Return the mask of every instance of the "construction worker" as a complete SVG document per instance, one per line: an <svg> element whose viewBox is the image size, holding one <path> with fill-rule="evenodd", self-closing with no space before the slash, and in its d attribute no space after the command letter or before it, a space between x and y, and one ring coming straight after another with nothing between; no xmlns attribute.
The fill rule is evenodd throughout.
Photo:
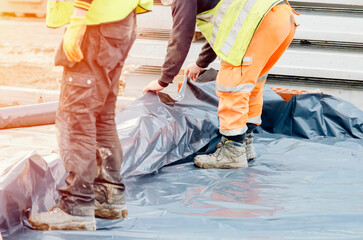
<svg viewBox="0 0 363 240"><path fill-rule="evenodd" d="M29 222L34 228L42 230L95 230L95 216L107 219L121 219L126 217L128 213L125 204L125 188L120 175L120 171L122 159L122 151L115 125L115 107L118 93L121 71L128 53L136 37L136 13L151 11L153 0L86 0L64 1L48 0L47 25L55 28L69 23L61 45L56 54L55 65L64 67L59 105L56 116L56 126L59 149L67 174L65 187L59 190L61 198L59 202L47 212L34 214L29 217Z"/></svg>
<svg viewBox="0 0 363 240"><path fill-rule="evenodd" d="M162 68L162 74L159 79L152 82L144 88L143 92L154 91L160 91L169 85L178 73L187 55L194 35L195 23L208 42L203 48L196 62L187 67L186 74L189 78L195 79L201 70L207 67L217 56L222 60L216 82L216 92L219 99L218 113L219 119L219 128L222 135L221 141L213 154L196 156L194 161L197 166L204 168L243 168L248 167L248 160L255 159L255 153L252 145L253 139L253 129L261 123L263 85L266 80L267 73L277 61L290 44L295 33L296 25L293 11L287 1L280 0L174 0L172 4L173 28L169 42L165 61Z"/></svg>

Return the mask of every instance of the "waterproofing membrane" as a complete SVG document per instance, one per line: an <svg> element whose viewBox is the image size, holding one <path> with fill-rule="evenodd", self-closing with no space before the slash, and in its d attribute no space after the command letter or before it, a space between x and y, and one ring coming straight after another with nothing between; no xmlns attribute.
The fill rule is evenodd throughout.
<svg viewBox="0 0 363 240"><path fill-rule="evenodd" d="M363 138L363 111L348 102L330 95L322 94L314 94L294 95L289 102L284 101L271 90L265 87L264 98L264 105L262 117L262 128L268 132L281 133L289 136L293 136L305 138L315 138L320 136L335 137L344 137Z"/></svg>
<svg viewBox="0 0 363 240"><path fill-rule="evenodd" d="M270 89L266 88L264 98L265 106L263 118L272 133L261 130L255 137L256 158L247 169L227 170L208 170L196 168L188 155L196 152L206 144L211 143L202 151L209 151L216 142L218 123L216 113L217 104L213 82L205 83L189 83L183 86L180 97L174 101L164 95L160 97L150 93L137 100L117 116L118 130L124 153L123 174L127 188L126 192L129 217L125 220L97 220L97 232L63 231L40 232L29 229L26 217L30 212L43 211L53 204L58 197L53 190L63 183L64 170L58 156L39 156L35 154L14 157L12 164L0 173L0 230L7 239L194 239L363 239L363 207L361 203L363 182L363 150L362 129L363 113L349 103L330 97L310 95L293 97L293 103L279 101ZM276 118L265 118L267 107L281 110ZM318 118L300 116L300 112L309 112L321 111ZM302 130L288 128L296 126L296 122L308 126ZM285 119L286 127L276 127L279 119ZM296 113L297 105L306 110ZM333 107L337 102L339 107Z"/></svg>

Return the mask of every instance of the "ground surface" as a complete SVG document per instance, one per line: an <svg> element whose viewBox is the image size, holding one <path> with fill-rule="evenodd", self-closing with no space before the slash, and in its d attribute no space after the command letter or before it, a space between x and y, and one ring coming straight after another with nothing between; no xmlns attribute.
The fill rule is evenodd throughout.
<svg viewBox="0 0 363 240"><path fill-rule="evenodd" d="M0 31L2 36L0 39L0 85L26 87L36 88L55 89L59 88L58 82L61 76L62 68L53 66L53 60L56 49L62 37L63 29L50 29L45 26L45 20L36 18L19 18L7 16L0 16Z"/></svg>
<svg viewBox="0 0 363 240"><path fill-rule="evenodd" d="M62 71L62 67L54 67L54 55L63 36L64 28L56 29L50 29L45 26L45 19L33 17L19 17L7 16L1 15L0 20L0 86L10 86L57 90L60 86L60 82ZM122 75L121 87L123 84L124 77ZM119 94L122 95L122 86ZM129 68L126 65L125 69Z"/></svg>

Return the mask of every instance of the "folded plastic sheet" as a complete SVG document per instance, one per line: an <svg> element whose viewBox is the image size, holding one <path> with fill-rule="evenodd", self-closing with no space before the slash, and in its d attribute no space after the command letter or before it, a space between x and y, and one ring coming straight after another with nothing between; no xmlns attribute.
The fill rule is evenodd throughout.
<svg viewBox="0 0 363 240"><path fill-rule="evenodd" d="M296 95L292 97L290 101L286 102L272 90L265 87L264 98L264 104L262 118L262 128L267 131L275 133L281 133L286 135L307 138L313 138L321 136L345 137L363 138L363 111L356 107L350 103L338 98L324 94L312 94Z"/></svg>
<svg viewBox="0 0 363 240"><path fill-rule="evenodd" d="M175 100L171 99L167 94L161 94L149 93L133 102L116 117L116 121L119 136L123 150L124 160L122 168L122 175L125 177L149 173L153 172L164 166L186 157L194 153L209 143L210 140L218 136L218 121L217 110L218 100L215 94L214 86L214 82L204 83L197 83L185 82L181 89L179 97Z"/></svg>
<svg viewBox="0 0 363 240"><path fill-rule="evenodd" d="M363 238L363 209L361 204L363 183L363 140L351 137L359 137L362 132L362 112L357 111L351 104L336 99L348 113L357 113L353 116L338 112L328 114L332 120L337 113L337 120L333 126L338 137L319 136L317 130L325 127L309 123L315 118L307 118L299 120L308 126L313 135L296 134L292 130L284 132L294 137L277 134L262 133L256 134L255 145L258 159L250 163L250 168L235 170L205 170L194 167L190 157L182 161L178 161L197 151L209 142L216 143L218 121L216 115L217 101L214 91L214 82L209 83L189 83L183 87L179 98L174 101L164 95L147 94L136 101L117 116L118 130L124 153L123 173L127 188L127 203L131 217L123 221L97 220L98 232L61 231L57 232L41 232L30 230L25 217L31 212L42 211L55 203L58 196L54 191L64 177L57 168L62 169L59 158L54 157L52 161L41 161L39 156L35 156L42 168L28 159L34 159L33 155L16 159L17 166L26 166L27 172L38 172L43 169L42 174L24 174L22 168L13 168L5 174L0 171L0 199L2 208L0 212L0 231L9 239L195 239L239 239L243 238L282 239L355 239ZM267 87L265 97L265 106L271 102L271 108L278 104L281 110L280 117L286 115L291 117L295 114L292 107L283 108L285 103L278 100ZM346 126L352 126L356 129L346 129L347 132L357 132L355 135L342 131ZM271 125L277 124L276 120L262 117ZM314 102L312 106L303 105L312 111L319 102ZM314 136L313 140L300 137ZM5 194L9 196L17 196L4 199ZM350 120L355 124L346 124ZM212 150L212 146L203 150ZM271 130L277 132L279 128ZM20 190L14 193L14 189Z"/></svg>
<svg viewBox="0 0 363 240"><path fill-rule="evenodd" d="M5 236L10 235L22 228L23 222L29 215L31 209L34 212L44 211L50 208L58 198L57 189L63 185L66 172L62 162L57 154L41 156L33 152L28 153L17 153L12 159L7 159L5 163L1 162L0 177L0 227L1 233Z"/></svg>
<svg viewBox="0 0 363 240"><path fill-rule="evenodd" d="M116 118L119 136L123 149L124 159L133 159L133 161L124 161L122 171L125 177L133 175L150 173L157 170L161 167L185 158L203 147L218 135L218 118L217 114L218 99L215 93L215 81L217 73L215 70L210 70L200 77L198 82L185 82L176 101L172 99L167 95L156 95L151 93L138 99L120 113ZM363 112L350 103L332 96L323 94L294 95L289 102L285 101L268 86L264 87L264 105L262 117L263 122L261 126L264 131L275 133L281 133L286 135L307 138L314 138L322 136L363 138ZM214 141L210 151L214 149L216 142ZM154 159L159 159L155 163Z"/></svg>

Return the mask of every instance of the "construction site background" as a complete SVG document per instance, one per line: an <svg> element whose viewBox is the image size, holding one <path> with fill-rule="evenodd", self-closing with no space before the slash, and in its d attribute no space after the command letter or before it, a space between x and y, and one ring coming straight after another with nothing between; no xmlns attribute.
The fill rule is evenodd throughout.
<svg viewBox="0 0 363 240"><path fill-rule="evenodd" d="M12 13L3 13L0 17L0 30L1 34L0 43L0 86L8 86L41 89L60 90L60 82L62 75L62 67L54 67L54 55L61 41L64 30L64 28L52 29L45 27L45 18L40 18L34 15L16 16ZM123 73L121 77L120 86L121 86L119 95L123 95L123 89L125 77ZM126 65L123 71L124 72L134 68L134 65ZM11 105L19 105L15 100ZM0 107L6 106L0 102Z"/></svg>
<svg viewBox="0 0 363 240"><path fill-rule="evenodd" d="M301 90L297 93L321 92L342 98L363 109L363 101L361 97L363 89L363 71L360 67L363 63L363 35L358 26L363 25L363 20L360 16L363 12L363 0L321 0L317 1L307 0L290 0L291 5L302 15L297 17L300 24L293 42L288 50L272 70L267 82L281 94L282 88ZM62 68L54 66L54 56L63 34L65 28L49 29L45 25L46 0L0 0L0 31L2 36L0 40L0 86L10 86L36 89L59 90ZM147 14L143 14L138 17L138 37L130 53L121 77L119 95L136 97L141 95L141 89L150 81L160 76L161 67L164 57L172 23L170 6L163 6L160 0L155 0L154 12ZM194 42L184 66L195 60L204 40L199 40L201 35L197 30ZM0 100L0 106L17 105L25 103L13 99L4 102ZM177 84L173 84L166 90L172 93L177 91ZM183 81L183 71L181 71L175 82ZM219 65L217 60L212 66L217 69ZM296 90L287 93L295 94ZM34 100L39 103L39 98ZM285 89L282 95L286 95Z"/></svg>

